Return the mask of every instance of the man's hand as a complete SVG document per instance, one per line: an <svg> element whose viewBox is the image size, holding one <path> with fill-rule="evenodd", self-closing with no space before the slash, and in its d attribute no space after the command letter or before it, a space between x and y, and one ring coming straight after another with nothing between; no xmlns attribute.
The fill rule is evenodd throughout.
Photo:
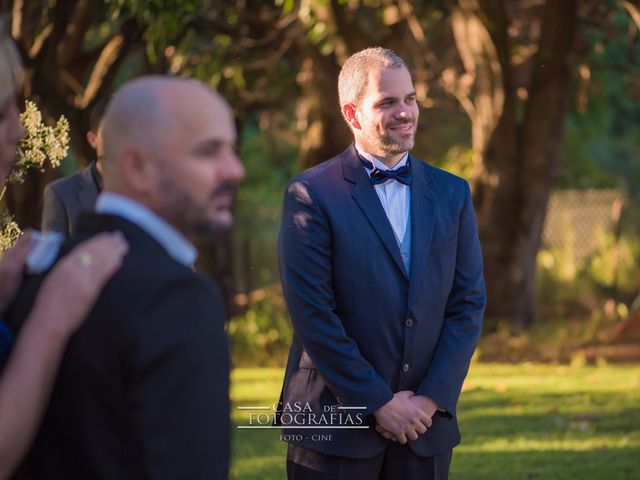
<svg viewBox="0 0 640 480"><path fill-rule="evenodd" d="M402 391L395 394L393 399L379 409L374 413L377 423L376 430L386 438L405 444L410 440L416 440L419 434L424 434L431 425L431 417L415 403L410 400L415 394L410 391Z"/></svg>
<svg viewBox="0 0 640 480"><path fill-rule="evenodd" d="M417 405L417 406L431 418L435 414L438 409L438 405L430 398L426 396L420 395L415 395L410 398L410 401Z"/></svg>

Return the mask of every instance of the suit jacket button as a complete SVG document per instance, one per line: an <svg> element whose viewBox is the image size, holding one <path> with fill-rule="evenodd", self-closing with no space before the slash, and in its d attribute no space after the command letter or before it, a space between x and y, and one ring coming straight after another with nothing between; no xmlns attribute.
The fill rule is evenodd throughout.
<svg viewBox="0 0 640 480"><path fill-rule="evenodd" d="M405 363L402 368L402 371L406 373L406 371L407 373L410 367L408 363Z"/></svg>
<svg viewBox="0 0 640 480"><path fill-rule="evenodd" d="M412 318L407 318L405 322L406 327L412 327L414 322Z"/></svg>

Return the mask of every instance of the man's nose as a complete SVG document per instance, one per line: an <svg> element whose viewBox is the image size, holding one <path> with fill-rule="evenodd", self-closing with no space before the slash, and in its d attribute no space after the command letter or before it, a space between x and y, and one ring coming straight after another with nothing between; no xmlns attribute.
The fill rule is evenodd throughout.
<svg viewBox="0 0 640 480"><path fill-rule="evenodd" d="M243 165L239 157L234 153L230 155L226 171L228 181L229 180L237 182L241 181L245 175L245 170Z"/></svg>
<svg viewBox="0 0 640 480"><path fill-rule="evenodd" d="M405 120L407 119L411 119L412 115L407 106L400 106L398 110L395 113L396 118Z"/></svg>

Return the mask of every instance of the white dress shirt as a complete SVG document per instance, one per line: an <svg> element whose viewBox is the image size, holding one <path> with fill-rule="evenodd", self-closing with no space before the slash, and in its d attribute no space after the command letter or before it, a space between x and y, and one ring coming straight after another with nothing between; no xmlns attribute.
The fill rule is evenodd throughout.
<svg viewBox="0 0 640 480"><path fill-rule="evenodd" d="M373 186L378 196L396 237L399 246L403 241L410 213L410 187L395 180L390 180ZM406 153L398 163L394 167L390 169L376 157L368 153L361 151L356 145L356 149L363 158L369 161L377 168L381 170L396 170L405 165L408 160L408 153ZM371 176L371 170L367 169L363 166L368 175Z"/></svg>

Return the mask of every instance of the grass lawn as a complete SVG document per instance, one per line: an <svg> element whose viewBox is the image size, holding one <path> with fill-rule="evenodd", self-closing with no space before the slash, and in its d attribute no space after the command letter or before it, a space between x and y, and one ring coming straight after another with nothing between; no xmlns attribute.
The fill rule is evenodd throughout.
<svg viewBox="0 0 640 480"><path fill-rule="evenodd" d="M540 479L640 479L640 366L623 366L613 365L573 367L569 366L484 364L473 364L460 401L458 414L464 442L455 449L450 479L496 480L505 479L531 480ZM285 444L279 440L279 430L248 430L234 428L232 479L285 480ZM243 369L234 370L232 377L233 418L235 425L247 425L249 412L234 408L238 405L270 405L278 400L283 372L279 369Z"/></svg>

